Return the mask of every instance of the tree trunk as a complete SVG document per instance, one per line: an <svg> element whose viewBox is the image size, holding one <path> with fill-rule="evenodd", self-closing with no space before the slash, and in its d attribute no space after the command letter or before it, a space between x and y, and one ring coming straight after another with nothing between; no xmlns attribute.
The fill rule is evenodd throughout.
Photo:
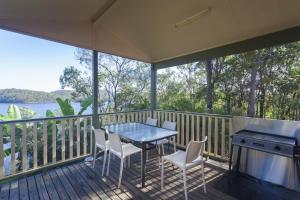
<svg viewBox="0 0 300 200"><path fill-rule="evenodd" d="M265 92L266 94L264 86L261 86L260 100L258 101L260 101L259 106L260 104L259 113L260 111L259 116L260 118L264 118L264 111L265 97Z"/></svg>
<svg viewBox="0 0 300 200"><path fill-rule="evenodd" d="M213 86L212 82L213 64L211 59L207 59L209 60L206 60L206 74L207 90L207 112L210 113L212 112L213 108Z"/></svg>
<svg viewBox="0 0 300 200"><path fill-rule="evenodd" d="M256 81L257 71L257 66L256 66L251 69L251 78L249 86L250 89L248 103L247 116L250 117L254 117L255 115L255 107L256 95L255 90L256 92Z"/></svg>
<svg viewBox="0 0 300 200"><path fill-rule="evenodd" d="M231 114L231 99L232 98L228 97L226 98L226 102L227 114Z"/></svg>
<svg viewBox="0 0 300 200"><path fill-rule="evenodd" d="M242 81L239 81L239 93L237 101L237 105L239 109L242 109L244 98L244 87Z"/></svg>

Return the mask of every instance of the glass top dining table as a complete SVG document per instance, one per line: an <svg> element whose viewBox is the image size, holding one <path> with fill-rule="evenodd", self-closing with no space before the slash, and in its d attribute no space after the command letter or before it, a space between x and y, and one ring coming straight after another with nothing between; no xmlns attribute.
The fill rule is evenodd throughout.
<svg viewBox="0 0 300 200"><path fill-rule="evenodd" d="M131 122L129 123L121 123L111 124L103 126L103 128L107 130L111 133L113 133L117 134L122 138L129 140L135 143L140 143L142 147L142 164L141 171L142 187L146 186L145 185L145 170L146 158L147 144L153 142L164 139L173 137L177 135L178 133L177 131L161 128L140 123Z"/></svg>

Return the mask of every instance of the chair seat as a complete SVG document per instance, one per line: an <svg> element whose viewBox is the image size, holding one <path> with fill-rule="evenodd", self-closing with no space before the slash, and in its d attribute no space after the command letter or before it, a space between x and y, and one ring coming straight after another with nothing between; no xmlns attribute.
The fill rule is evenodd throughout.
<svg viewBox="0 0 300 200"><path fill-rule="evenodd" d="M186 152L184 151L179 150L174 153L166 156L163 156L163 159L169 162L182 169L189 169L193 167L202 163L202 156L200 156L192 162L190 163L185 163L186 161Z"/></svg>
<svg viewBox="0 0 300 200"><path fill-rule="evenodd" d="M109 145L109 141L108 140L104 143L106 144L105 147L96 142L96 146L99 148L100 148L105 151L108 151L109 147L108 149Z"/></svg>
<svg viewBox="0 0 300 200"><path fill-rule="evenodd" d="M122 143L123 158L128 156L142 151L142 149L135 146L129 143L124 143L123 145ZM120 158L121 158L121 154L122 153L113 151L114 154L116 155Z"/></svg>
<svg viewBox="0 0 300 200"><path fill-rule="evenodd" d="M163 140L159 140L157 141L151 142L151 144L156 145L164 144L169 143L169 140L165 139L161 139Z"/></svg>
<svg viewBox="0 0 300 200"><path fill-rule="evenodd" d="M134 154L142 151L142 149L135 146L129 143L127 144L122 145L123 151L123 156L126 157L126 156Z"/></svg>

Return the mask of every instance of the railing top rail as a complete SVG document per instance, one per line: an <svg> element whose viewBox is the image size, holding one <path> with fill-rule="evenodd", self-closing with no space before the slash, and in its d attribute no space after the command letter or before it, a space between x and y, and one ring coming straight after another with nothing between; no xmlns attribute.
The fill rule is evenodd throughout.
<svg viewBox="0 0 300 200"><path fill-rule="evenodd" d="M90 117L93 115L91 114L87 114L85 115L75 115L56 117L52 117L46 118L48 117L40 118L27 119L19 120L14 120L4 121L0 121L0 125L9 124L21 123L32 122L43 121L60 120L74 118L85 118ZM184 111L168 110L163 110L157 109L153 111L164 112L182 113L187 114L199 115L212 116L226 118L232 118L232 116L230 115L226 115L212 114L206 113L188 112ZM148 109L144 109L146 110L135 110L129 111L115 112L103 113L99 113L98 116L107 115L121 114L135 112L141 112L152 111Z"/></svg>
<svg viewBox="0 0 300 200"><path fill-rule="evenodd" d="M199 115L212 116L226 118L231 118L234 116L230 115L225 115L217 114L203 113L193 112L183 111L169 110L165 110L157 109L153 111L164 112L168 112L181 113L188 114Z"/></svg>

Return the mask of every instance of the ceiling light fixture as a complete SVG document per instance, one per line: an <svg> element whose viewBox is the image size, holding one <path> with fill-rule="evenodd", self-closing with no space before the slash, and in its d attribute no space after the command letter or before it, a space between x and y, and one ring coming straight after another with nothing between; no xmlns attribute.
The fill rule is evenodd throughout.
<svg viewBox="0 0 300 200"><path fill-rule="evenodd" d="M175 28L180 28L191 23L192 23L200 18L205 15L209 13L211 9L212 8L207 8L205 9L204 9L198 12L187 18L176 23L175 24Z"/></svg>

